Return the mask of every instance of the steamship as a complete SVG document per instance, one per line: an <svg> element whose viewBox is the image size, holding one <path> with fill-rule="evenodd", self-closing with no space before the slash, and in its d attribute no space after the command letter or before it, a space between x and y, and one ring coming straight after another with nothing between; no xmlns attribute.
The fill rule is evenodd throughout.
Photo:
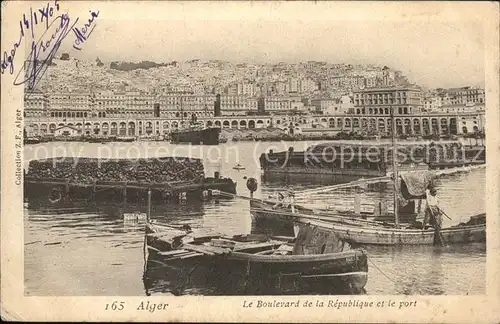
<svg viewBox="0 0 500 324"><path fill-rule="evenodd" d="M204 127L201 123L197 122L195 114L193 114L190 124L185 128L180 129L172 131L170 135L170 140L172 144L181 144L183 143L195 145L218 145L219 143L220 128L216 127Z"/></svg>

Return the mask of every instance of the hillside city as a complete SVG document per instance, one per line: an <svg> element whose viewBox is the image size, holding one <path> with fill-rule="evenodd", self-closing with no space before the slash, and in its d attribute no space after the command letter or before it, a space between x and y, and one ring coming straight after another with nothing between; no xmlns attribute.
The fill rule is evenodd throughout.
<svg viewBox="0 0 500 324"><path fill-rule="evenodd" d="M119 62L103 63L98 58L94 61L82 61L64 54L58 59L54 59L34 91L25 91L25 113L29 132L34 135L53 134L57 128L69 125L82 134L81 128L87 126L83 134L104 135L110 134L125 135L166 134L169 129L185 125L184 118L190 119L193 115L207 126L217 126L223 128L258 128L292 121L304 128L321 128L335 130L365 130L388 131L390 126L378 117L387 117L393 110L395 115L409 115L419 119L397 121L403 131L415 135L437 132L468 133L484 131L485 90L481 88L472 86L446 89L429 89L412 83L402 72L386 66L341 64L312 61L290 64L285 63L269 64L232 63L218 60L192 60L181 62L157 63L146 61L138 63ZM134 131L120 131L117 124L111 125L111 130L103 130L101 125L95 125L96 130L89 130L92 126L91 119L123 119L122 125L133 119ZM441 120L421 119L430 114L442 114ZM282 116L305 116L309 118L282 118ZM207 120L214 117L227 117L226 120ZM145 121L143 128L137 126L140 119ZM347 117L336 121L335 116ZM361 119L349 117L358 114Z"/></svg>

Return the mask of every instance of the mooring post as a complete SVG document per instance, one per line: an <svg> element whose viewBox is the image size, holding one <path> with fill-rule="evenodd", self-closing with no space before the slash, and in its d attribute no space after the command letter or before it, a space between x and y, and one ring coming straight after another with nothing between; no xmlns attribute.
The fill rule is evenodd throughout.
<svg viewBox="0 0 500 324"><path fill-rule="evenodd" d="M247 188L250 192L250 198L253 199L253 195L254 193L257 189L258 184L256 179L254 178L249 178L247 181L246 186L247 184Z"/></svg>
<svg viewBox="0 0 500 324"><path fill-rule="evenodd" d="M69 191L69 180L66 180L65 185L65 194L68 195Z"/></svg>

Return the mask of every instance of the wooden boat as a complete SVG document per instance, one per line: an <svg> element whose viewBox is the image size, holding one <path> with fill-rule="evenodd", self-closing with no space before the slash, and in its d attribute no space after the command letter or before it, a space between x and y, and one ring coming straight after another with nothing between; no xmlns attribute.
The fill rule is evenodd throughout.
<svg viewBox="0 0 500 324"><path fill-rule="evenodd" d="M241 170L245 170L246 168L240 164L239 163L232 168L235 170L239 170L237 171Z"/></svg>
<svg viewBox="0 0 500 324"><path fill-rule="evenodd" d="M25 137L23 142L25 145L30 144L37 144L41 142L40 138L36 137Z"/></svg>
<svg viewBox="0 0 500 324"><path fill-rule="evenodd" d="M344 240L354 245L434 245L436 242L435 230L433 228L424 230L420 229L409 229L385 228L376 226L368 227L367 226L361 227L338 225L334 223L317 220L309 220L310 225L319 226L330 229L340 236ZM458 225L441 229L441 233L444 239L445 244L486 243L486 238L485 223L473 225ZM471 217L471 220L484 218L485 214L480 214Z"/></svg>
<svg viewBox="0 0 500 324"><path fill-rule="evenodd" d="M288 229L293 226L293 222L308 223L323 228L331 230L337 234L344 240L356 245L360 244L377 245L421 245L481 243L486 242L486 224L485 213L471 217L468 223L441 229L440 232L443 242L438 242L438 232L434 229L415 229L416 224L411 224L402 228L401 220L400 201L405 200L413 200L425 198L425 190L431 183L429 171L420 171L422 174L406 173L399 177L396 159L393 155L394 178L399 181L392 181L394 185L394 210L393 214L394 224L392 228L388 228L387 223L351 223L343 223L338 219L344 216L337 213L331 213L330 217L311 215L311 211L292 203L293 207L292 213L282 208L277 210L276 205L271 208L251 200L250 203L253 218L272 219L281 222L282 228ZM393 135L393 147L396 147L394 133ZM395 123L393 117L393 129L396 129ZM392 150L392 154L396 154L396 150ZM296 208L297 212L293 213Z"/></svg>
<svg viewBox="0 0 500 324"><path fill-rule="evenodd" d="M333 142L321 143L309 147L303 151L295 151L291 146L287 151L275 152L271 150L262 154L259 159L261 168L263 172L265 181L310 182L313 178L315 182L347 182L362 178L382 177L393 173L394 161L391 166L391 154L397 163L398 173L409 172L431 169L430 170L452 169L459 167L484 164L486 160L486 153L485 148L480 146L474 147L464 146L460 141L456 141L429 143L401 143L397 146L386 143L352 144L346 144ZM413 162L402 157L412 156Z"/></svg>
<svg viewBox="0 0 500 324"><path fill-rule="evenodd" d="M267 153L261 154L259 161L264 174L296 176L302 175L307 176L319 175L323 177L354 179L386 176L392 172L390 161L385 161L385 157L393 149L385 143L355 144L347 144L327 142L328 143L320 143L309 147L304 151L295 152L292 146L287 151L275 152L271 150ZM406 144L400 146L397 151L405 155L407 151L418 152L418 158L422 157L422 162L425 153L424 149L416 145ZM426 163L408 163L408 161L401 161L400 168L409 171L425 170L429 168Z"/></svg>
<svg viewBox="0 0 500 324"><path fill-rule="evenodd" d="M116 141L121 142L134 142L136 140L135 136L118 136L116 139Z"/></svg>
<svg viewBox="0 0 500 324"><path fill-rule="evenodd" d="M229 178L221 178L217 171L213 177L205 177L202 161L198 159L192 159L177 157L164 157L132 160L126 159L69 158L53 158L30 161L28 170L24 178L24 189L25 197L31 202L48 202L52 205L57 203L83 201L90 203L98 202L102 204L113 203L140 203L145 200L148 191L151 191L153 200L159 202L171 201L172 202L188 200L203 201L216 196L218 191L236 193L236 183ZM161 177L161 173L188 167L196 171L173 181ZM101 180L97 176L98 171L105 175L109 170L125 174L130 179L121 179L117 176ZM147 170L147 166L154 169L156 173ZM65 172L55 173L56 168L58 172L65 169Z"/></svg>
<svg viewBox="0 0 500 324"><path fill-rule="evenodd" d="M258 229L283 235L291 235L294 231L294 223L306 223L332 230L344 240L353 244L382 245L434 245L435 230L433 228L424 230L415 228L416 223L399 223L405 228L396 228L395 223L383 222L365 219L370 213L355 214L350 212L332 211L317 211L294 204L292 212L291 206L279 205L273 202L250 199L250 209L253 223ZM446 244L486 243L486 224L485 213L471 216L469 222L441 229L442 234Z"/></svg>
<svg viewBox="0 0 500 324"><path fill-rule="evenodd" d="M96 143L107 144L111 142L115 142L117 140L116 136L87 136L86 138L85 136L85 141L91 143Z"/></svg>
<svg viewBox="0 0 500 324"><path fill-rule="evenodd" d="M271 230L278 230L281 235L292 235L293 222L300 218L306 221L310 219L321 220L347 225L360 226L373 226L394 227L394 214L388 211L384 202L380 202L374 206L374 211L361 211L361 203L359 194L356 194L354 210L321 210L308 208L295 204L294 199L287 200L285 195L281 194L281 200L275 201L270 201L255 199L250 199L250 211L255 230L268 232ZM340 189L351 188L359 186L366 186L370 183L384 183L390 181L390 177L381 177L372 179L357 180L349 183L336 185L310 190L312 195L324 189ZM399 220L404 224L414 224L419 213L416 203L411 201L404 206L400 206L399 211ZM301 197L307 190L299 194ZM301 214L299 217L296 213ZM290 196L287 198L294 198Z"/></svg>
<svg viewBox="0 0 500 324"><path fill-rule="evenodd" d="M149 222L146 226L146 240L149 252L148 263L153 268L161 268L156 274L146 272L146 277L150 286L161 275L169 277L168 282L179 283L171 289L181 294L188 282L197 282L202 286L214 286L219 293L240 295L253 294L263 295L272 294L335 294L346 293L351 294L363 292L367 279L368 268L366 252L360 249L352 249L333 233L307 225L302 226L297 237L273 237L265 235L239 235L227 237L217 233L197 233L185 228L174 228ZM314 239L323 245L310 245ZM191 278L185 280L186 275Z"/></svg>
<svg viewBox="0 0 500 324"><path fill-rule="evenodd" d="M349 211L337 211L315 210L294 204L293 209L291 205L268 201L255 199L250 199L250 212L255 232L272 233L279 235L293 235L294 231L294 223L298 221L307 223L310 220L317 220L352 226L370 226L374 225L386 227L393 227L394 225L388 222L380 221L378 217L374 217L372 213L362 211L359 215Z"/></svg>

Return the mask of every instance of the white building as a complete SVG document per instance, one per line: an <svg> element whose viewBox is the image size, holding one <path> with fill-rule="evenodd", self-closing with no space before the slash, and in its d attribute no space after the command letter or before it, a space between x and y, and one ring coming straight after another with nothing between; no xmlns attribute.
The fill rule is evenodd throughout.
<svg viewBox="0 0 500 324"><path fill-rule="evenodd" d="M255 83L251 82L241 82L236 85L236 94L239 95L245 96L249 96L251 97L256 95L257 88Z"/></svg>
<svg viewBox="0 0 500 324"><path fill-rule="evenodd" d="M311 104L316 107L316 113L320 113L326 115L330 115L339 114L341 111L341 104L339 99L313 99L312 101L311 99Z"/></svg>
<svg viewBox="0 0 500 324"><path fill-rule="evenodd" d="M227 116L243 115L247 115L247 112L257 112L258 108L258 102L257 98L250 98L246 96L240 95L221 95L220 100L221 98L221 114Z"/></svg>
<svg viewBox="0 0 500 324"><path fill-rule="evenodd" d="M81 133L81 131L75 127L66 125L56 128L54 131L54 135L57 136L75 137L80 135Z"/></svg>
<svg viewBox="0 0 500 324"><path fill-rule="evenodd" d="M304 104L303 102L299 101L293 101L291 102L290 103L290 110L294 112L307 112L307 108Z"/></svg>
<svg viewBox="0 0 500 324"><path fill-rule="evenodd" d="M46 116L49 106L49 102L48 98L45 94L38 92L31 93L26 93L24 97L24 113L25 117L42 117Z"/></svg>
<svg viewBox="0 0 500 324"><path fill-rule="evenodd" d="M481 130L485 130L485 125L484 114L478 115L471 115L465 114L467 115L462 115L459 119L459 132L463 134L471 133L475 133Z"/></svg>
<svg viewBox="0 0 500 324"><path fill-rule="evenodd" d="M291 93L298 93L300 90L300 79L296 78L289 78L287 83L286 84L286 92Z"/></svg>
<svg viewBox="0 0 500 324"><path fill-rule="evenodd" d="M479 111L484 111L485 109L485 105L483 104L468 104L464 105L460 104L457 104L453 105L444 105L440 107L438 111L444 113L449 113L451 114L456 113L471 112L471 113Z"/></svg>
<svg viewBox="0 0 500 324"><path fill-rule="evenodd" d="M425 111L431 112L434 111L438 111L438 110L442 105L442 98L438 96L434 96L430 97L427 97L423 99L423 103Z"/></svg>
<svg viewBox="0 0 500 324"><path fill-rule="evenodd" d="M316 82L314 80L307 78L306 79L302 79L300 83L300 92L303 93L311 93L317 90L318 90L318 86Z"/></svg>

